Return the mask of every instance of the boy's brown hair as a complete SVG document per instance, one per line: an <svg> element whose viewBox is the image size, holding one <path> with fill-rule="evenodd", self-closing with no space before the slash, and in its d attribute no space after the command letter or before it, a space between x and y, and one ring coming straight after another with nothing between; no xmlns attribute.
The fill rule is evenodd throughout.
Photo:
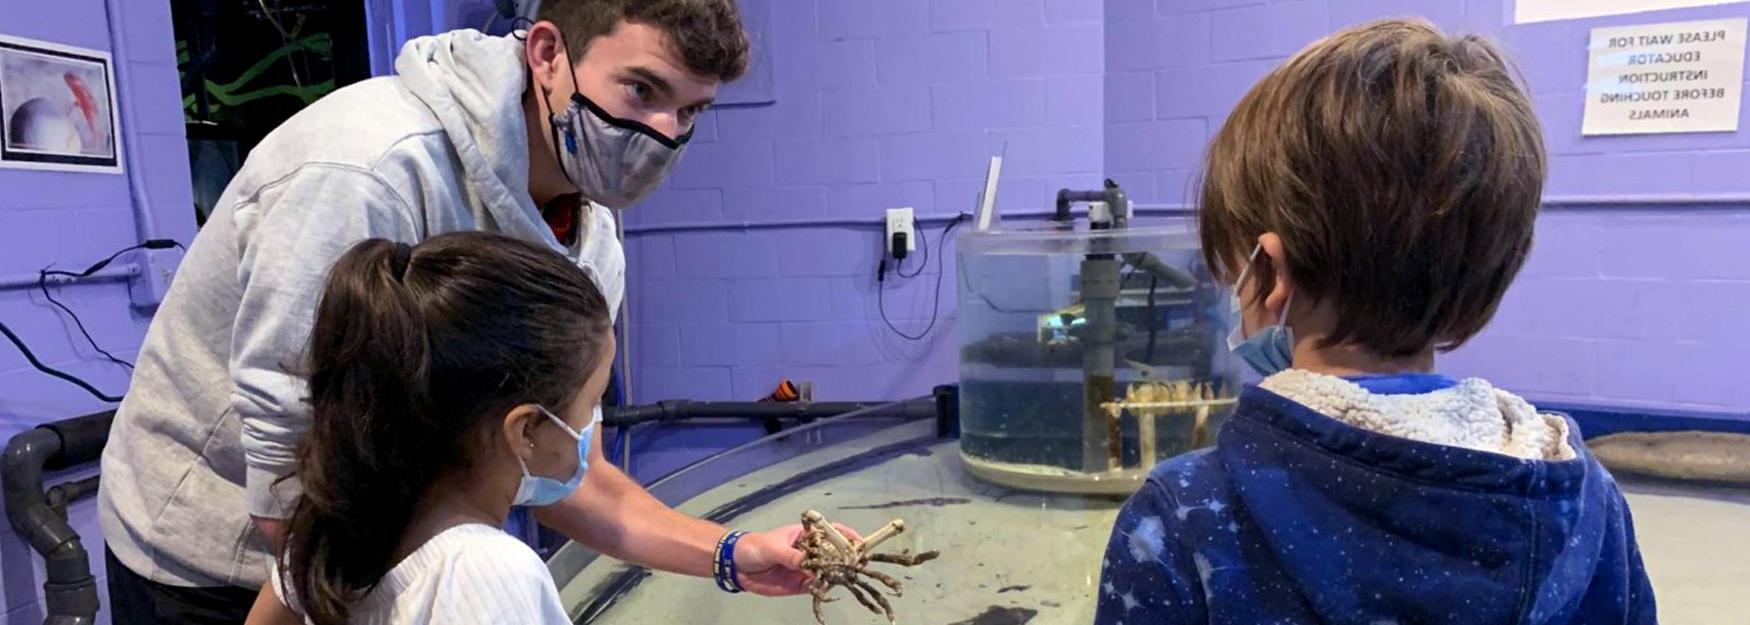
<svg viewBox="0 0 1750 625"><path fill-rule="evenodd" d="M1304 304L1331 304L1338 320L1325 345L1354 344L1381 356L1408 357L1433 346L1446 350L1459 346L1486 326L1529 251L1546 171L1543 137L1532 107L1498 48L1477 36L1449 37L1424 21L1386 20L1347 29L1310 45L1266 77L1241 100L1209 148L1199 201L1201 241L1209 267L1226 280L1238 275L1261 234L1273 231L1282 238L1286 264ZM1270 262L1253 263L1250 275L1265 285L1276 279Z"/></svg>
<svg viewBox="0 0 1750 625"><path fill-rule="evenodd" d="M672 52L679 56L691 72L726 83L740 78L748 68L750 46L734 0L546 0L538 10L537 20L554 22L564 35L572 62L580 62L593 39L612 32L622 21L647 25L662 31Z"/></svg>

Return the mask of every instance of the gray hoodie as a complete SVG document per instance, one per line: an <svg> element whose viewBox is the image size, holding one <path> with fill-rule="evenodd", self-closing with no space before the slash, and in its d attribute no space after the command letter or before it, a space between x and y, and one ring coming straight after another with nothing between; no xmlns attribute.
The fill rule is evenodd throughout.
<svg viewBox="0 0 1750 625"><path fill-rule="evenodd" d="M275 482L293 469L295 447L310 423L301 360L328 267L354 243L371 236L410 242L453 231L486 230L545 243L572 256L593 276L615 311L623 294L624 256L608 209L590 205L577 244L567 250L557 241L528 194L528 148L522 101L527 82L520 41L460 31L410 41L396 62L398 76L374 79L338 91L305 109L268 136L251 154L195 240L147 334L129 391L117 414L102 461L99 518L111 551L129 568L157 582L181 586L260 586L271 562L265 541L255 533L250 515L284 519L299 492L295 482Z"/></svg>

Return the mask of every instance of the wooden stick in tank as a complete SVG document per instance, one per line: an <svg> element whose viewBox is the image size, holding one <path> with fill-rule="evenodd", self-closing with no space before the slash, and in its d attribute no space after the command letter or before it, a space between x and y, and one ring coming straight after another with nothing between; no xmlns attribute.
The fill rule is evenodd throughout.
<svg viewBox="0 0 1750 625"><path fill-rule="evenodd" d="M1199 385L1198 399L1202 402L1197 409L1193 428L1192 449L1201 448L1205 444L1207 424L1211 406L1206 402L1214 397L1208 385Z"/></svg>
<svg viewBox="0 0 1750 625"><path fill-rule="evenodd" d="M1157 458L1157 420L1161 415L1161 411L1146 409L1131 411L1136 415L1138 422L1140 466L1145 469L1152 467Z"/></svg>
<svg viewBox="0 0 1750 625"><path fill-rule="evenodd" d="M1109 464L1109 470L1116 471L1122 469L1122 431L1119 418L1111 418L1107 424L1107 433Z"/></svg>

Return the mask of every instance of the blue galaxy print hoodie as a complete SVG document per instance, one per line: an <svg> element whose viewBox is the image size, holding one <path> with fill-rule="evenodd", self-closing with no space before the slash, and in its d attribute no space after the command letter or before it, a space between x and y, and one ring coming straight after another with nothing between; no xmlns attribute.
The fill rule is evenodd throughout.
<svg viewBox="0 0 1750 625"><path fill-rule="evenodd" d="M1457 382L1436 375L1346 379L1290 370L1245 390L1213 449L1182 455L1158 466L1142 489L1123 506L1105 555L1096 622L1101 625L1228 624L1308 624L1603 625L1656 623L1654 599L1636 544L1629 509L1610 475L1585 449L1575 427L1477 379Z"/></svg>

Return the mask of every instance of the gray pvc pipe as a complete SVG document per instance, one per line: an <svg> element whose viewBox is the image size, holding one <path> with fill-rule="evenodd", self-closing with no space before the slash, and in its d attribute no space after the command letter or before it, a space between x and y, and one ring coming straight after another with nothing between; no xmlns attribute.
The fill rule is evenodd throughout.
<svg viewBox="0 0 1750 625"><path fill-rule="evenodd" d="M47 616L44 622L51 625L89 625L95 622L99 599L87 552L80 539L61 512L51 505L42 485L45 467L64 467L89 462L99 457L113 412L45 425L19 434L9 440L0 459L0 476L8 522L44 559L46 575L43 583ZM89 479L61 492L88 492Z"/></svg>

